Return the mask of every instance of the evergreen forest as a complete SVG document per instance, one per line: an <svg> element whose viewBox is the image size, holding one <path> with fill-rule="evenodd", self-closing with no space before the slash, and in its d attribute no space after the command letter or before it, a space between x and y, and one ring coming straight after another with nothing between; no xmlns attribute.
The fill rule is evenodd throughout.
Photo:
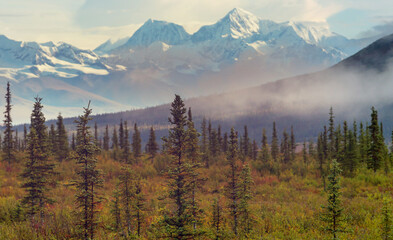
<svg viewBox="0 0 393 240"><path fill-rule="evenodd" d="M320 126L320 134L303 140L296 137L296 130L293 126L278 133L275 121L271 123L270 136L262 126L259 133L250 134L246 125L241 129L223 130L220 125L214 126L209 119L203 119L202 124L194 124L192 111L177 94L168 109L168 132L161 140L156 137L154 126L150 127L147 144L142 143L139 123L115 119L119 123L114 126L97 126L89 101L81 110L71 129L65 127L62 115L58 115L55 124L47 124L43 109L42 98L37 96L32 107L30 120L19 133L12 122L12 91L8 82L5 97L6 103L1 137L0 188L0 240L70 239L290 239L393 239L392 191L393 187L393 139L385 139L383 124L378 120L378 110L370 105L369 119L363 122L349 121L336 122L333 108L326 109L326 123ZM249 135L261 137L252 140Z"/></svg>

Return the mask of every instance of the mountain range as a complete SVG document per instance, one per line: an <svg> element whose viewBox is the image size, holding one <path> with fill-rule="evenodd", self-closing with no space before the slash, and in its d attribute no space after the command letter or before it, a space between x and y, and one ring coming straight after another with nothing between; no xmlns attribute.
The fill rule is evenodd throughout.
<svg viewBox="0 0 393 240"><path fill-rule="evenodd" d="M75 115L75 108L84 106L88 100L92 100L94 109L99 113L112 112L156 105L171 101L173 94L178 93L188 98L220 93L258 85L278 79L323 69L333 65L355 53L375 39L348 39L338 34L331 32L325 23L297 22L288 22L278 23L268 20L264 20L244 10L236 8L212 25L203 26L196 32L191 34L178 24L149 19L131 36L115 42L109 40L93 50L83 50L66 43L43 43L15 41L0 35L0 81L4 83L10 80L15 97L14 106L19 115L14 118L18 122L27 122L29 111L21 110L29 107L34 96L38 95L44 98L48 117L52 118L60 111L66 116Z"/></svg>
<svg viewBox="0 0 393 240"><path fill-rule="evenodd" d="M370 117L371 106L375 106L379 113L379 119L383 122L385 136L387 140L393 129L393 96L390 91L393 87L393 34L376 41L352 56L327 69L313 73L287 78L253 87L229 92L201 97L185 99L185 107L191 107L196 125L199 129L203 118L210 119L214 127L221 125L223 131L229 131L231 127L235 127L241 133L244 125L248 125L249 137L260 140L262 128L266 128L270 137L273 120L277 123L277 127L280 133L284 128L288 131L293 124L298 141L308 140L322 131L321 126L328 123L328 113L331 106L334 111L336 124L341 124L346 119L351 126L353 120L366 124ZM137 123L142 131L142 138L147 141L150 126L154 126L158 138L168 133L168 120L170 104L163 104L158 106L135 110L109 114L98 114L94 118L102 132L107 124L111 126L118 125L121 118L130 124ZM73 128L73 119L64 119L70 130Z"/></svg>

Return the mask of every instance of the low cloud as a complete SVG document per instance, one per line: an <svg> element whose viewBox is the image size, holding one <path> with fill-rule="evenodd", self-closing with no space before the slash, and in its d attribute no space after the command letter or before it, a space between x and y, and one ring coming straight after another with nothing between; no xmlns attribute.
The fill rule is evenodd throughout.
<svg viewBox="0 0 393 240"><path fill-rule="evenodd" d="M360 34L360 37L364 38L371 37L380 37L388 35L393 33L393 20L389 21L386 21L382 24L377 25L372 28L372 29L365 31Z"/></svg>

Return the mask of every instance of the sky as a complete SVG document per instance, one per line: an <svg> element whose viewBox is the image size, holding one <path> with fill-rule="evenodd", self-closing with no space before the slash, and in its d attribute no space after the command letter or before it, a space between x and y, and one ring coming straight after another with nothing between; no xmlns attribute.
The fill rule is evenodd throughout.
<svg viewBox="0 0 393 240"><path fill-rule="evenodd" d="M393 0L256 0L127 0L0 0L0 33L12 39L23 41L30 41L45 42L50 41L57 42L61 41L69 43L81 48L93 49L110 38L114 40L130 36L149 18L174 22L182 25L191 33L196 31L200 26L214 23L235 7L240 7L264 19L269 19L277 22L290 21L310 21L327 22L332 30L349 38L358 38L381 34L393 33Z"/></svg>

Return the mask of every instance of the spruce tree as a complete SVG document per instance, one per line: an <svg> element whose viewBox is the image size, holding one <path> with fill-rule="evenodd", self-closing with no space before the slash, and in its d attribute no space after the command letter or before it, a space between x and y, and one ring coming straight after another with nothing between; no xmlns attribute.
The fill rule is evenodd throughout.
<svg viewBox="0 0 393 240"><path fill-rule="evenodd" d="M118 232L120 231L121 227L121 210L120 195L120 191L117 186L113 193L113 200L111 200L110 212L114 220L114 222L113 226L115 231Z"/></svg>
<svg viewBox="0 0 393 240"><path fill-rule="evenodd" d="M324 159L330 160L329 159L329 153L328 136L328 131L326 126L324 126L324 130L322 138L323 149Z"/></svg>
<svg viewBox="0 0 393 240"><path fill-rule="evenodd" d="M110 150L109 149L109 126L107 125L106 124L105 131L103 139L103 149L106 151Z"/></svg>
<svg viewBox="0 0 393 240"><path fill-rule="evenodd" d="M7 91L5 96L6 104L4 114L4 118L3 125L5 129L4 132L3 144L2 145L3 155L2 159L7 162L9 166L16 160L15 155L14 142L12 125L11 110L12 109L11 100L10 84L11 83L7 82Z"/></svg>
<svg viewBox="0 0 393 240"><path fill-rule="evenodd" d="M133 172L129 166L124 166L122 170L120 177L119 176L120 180L119 186L120 190L120 195L122 206L124 213L125 227L127 231L128 236L130 236L132 232L131 226L132 216L132 203L134 196L134 189L133 182L135 173Z"/></svg>
<svg viewBox="0 0 393 240"><path fill-rule="evenodd" d="M101 171L96 168L97 161L96 156L99 152L99 148L97 147L89 129L88 123L91 119L90 115L92 111L90 108L90 101L88 105L84 110L84 114L80 116L78 120L74 121L77 123L77 135L76 158L79 168L77 171L78 178L75 183L77 190L76 197L79 219L79 226L82 232L82 236L84 240L93 239L97 227L98 209L98 205L100 204L101 200L99 193L99 189L102 188L103 181L101 175Z"/></svg>
<svg viewBox="0 0 393 240"><path fill-rule="evenodd" d="M261 157L262 161L266 163L268 162L270 157L269 152L268 142L266 134L266 130L264 127L262 130L262 140L261 153Z"/></svg>
<svg viewBox="0 0 393 240"><path fill-rule="evenodd" d="M308 153L311 158L314 158L315 156L315 152L313 139L310 139L308 146Z"/></svg>
<svg viewBox="0 0 393 240"><path fill-rule="evenodd" d="M18 134L18 129L15 129L15 135L14 144L14 148L16 151L20 151L20 144Z"/></svg>
<svg viewBox="0 0 393 240"><path fill-rule="evenodd" d="M279 151L278 146L278 141L276 128L276 124L277 123L273 122L273 130L272 134L271 151L271 155L275 163L276 161L277 163Z"/></svg>
<svg viewBox="0 0 393 240"><path fill-rule="evenodd" d="M75 135L76 134L72 133L71 146L71 148L74 152L76 149L76 142Z"/></svg>
<svg viewBox="0 0 393 240"><path fill-rule="evenodd" d="M215 198L213 201L212 208L212 217L211 224L214 234L214 239L217 240L222 239L222 231L224 218L223 215L223 210L219 199Z"/></svg>
<svg viewBox="0 0 393 240"><path fill-rule="evenodd" d="M335 135L334 119L335 117L333 113L333 109L331 106L329 113L329 125L328 132L329 144L328 142L329 150L329 159L336 158L336 152L334 140L335 140L334 133Z"/></svg>
<svg viewBox="0 0 393 240"><path fill-rule="evenodd" d="M252 218L251 214L252 212L249 205L249 201L251 200L253 196L252 191L252 185L253 183L251 175L251 170L248 164L244 164L243 167L239 177L239 195L240 199L239 206L239 210L240 226L242 230L243 235L248 238L251 231L253 227Z"/></svg>
<svg viewBox="0 0 393 240"><path fill-rule="evenodd" d="M329 183L327 188L328 196L327 206L323 206L323 212L321 216L321 220L325 222L326 226L324 230L332 234L333 239L338 239L338 234L344 232L343 222L344 224L343 208L341 202L341 193L340 178L341 170L337 161L333 159L332 165L328 179Z"/></svg>
<svg viewBox="0 0 393 240"><path fill-rule="evenodd" d="M119 127L119 148L122 149L123 149L124 143L124 131L123 124L123 120L121 119Z"/></svg>
<svg viewBox="0 0 393 240"><path fill-rule="evenodd" d="M291 157L291 152L290 148L291 148L289 140L289 137L286 131L287 130L284 130L283 135L281 146L281 151L283 155L283 162L287 164L290 161Z"/></svg>
<svg viewBox="0 0 393 240"><path fill-rule="evenodd" d="M41 103L42 98L36 97L31 117L30 131L29 136L29 148L28 146L29 157L25 165L24 173L23 171L22 175L24 182L22 186L27 192L22 201L28 209L28 213L33 221L37 213L39 213L41 218L44 216L44 206L52 201L48 196L50 178L53 173L54 165L49 161L48 142L47 128L45 124L45 118L42 112L43 107Z"/></svg>
<svg viewBox="0 0 393 240"><path fill-rule="evenodd" d="M51 153L54 157L57 152L57 141L56 132L54 124L51 124L50 127L48 135L49 141L49 149Z"/></svg>
<svg viewBox="0 0 393 240"><path fill-rule="evenodd" d="M192 217L194 235L199 235L197 229L197 225L200 225L200 220L201 210L198 203L197 196L197 191L201 186L202 180L199 176L200 162L201 152L200 154L199 139L199 134L196 129L193 122L191 109L190 107L188 111L187 128L187 134L186 155L187 159L190 161L191 173L191 183L190 181L191 193Z"/></svg>
<svg viewBox="0 0 393 240"><path fill-rule="evenodd" d="M242 149L242 153L244 157L248 157L250 156L249 152L250 146L250 140L248 136L248 129L246 124L244 127L243 144Z"/></svg>
<svg viewBox="0 0 393 240"><path fill-rule="evenodd" d="M219 151L218 149L219 152L222 151L223 140L221 130L221 125L219 125L217 131L217 135L218 147Z"/></svg>
<svg viewBox="0 0 393 240"><path fill-rule="evenodd" d="M205 167L209 167L209 152L208 148L209 144L208 139L208 131L206 125L206 120L207 119L203 118L201 126L202 133L201 134L201 146L202 160L205 164Z"/></svg>
<svg viewBox="0 0 393 240"><path fill-rule="evenodd" d="M324 191L325 189L326 191L325 173L324 168L325 160L324 149L323 138L323 134L321 133L318 138L317 145L317 156L319 168L320 175L323 182Z"/></svg>
<svg viewBox="0 0 393 240"><path fill-rule="evenodd" d="M127 122L126 120L123 124L123 135L124 135L122 151L123 156L123 160L126 164L130 164L131 163L130 158L130 149L129 136L129 132Z"/></svg>
<svg viewBox="0 0 393 240"><path fill-rule="evenodd" d="M235 132L234 128L231 128L231 132L229 138L229 149L227 158L230 169L228 175L227 174L228 179L228 183L226 187L226 195L230 201L229 205L231 218L232 218L232 229L236 237L238 235L239 207L239 169L237 161L238 161L238 138Z"/></svg>
<svg viewBox="0 0 393 240"><path fill-rule="evenodd" d="M135 182L134 201L134 205L133 203L134 209L134 215L136 222L136 232L138 237L140 237L142 232L142 226L144 223L145 214L146 206L145 208L146 199L142 190L142 183L140 177L138 177Z"/></svg>
<svg viewBox="0 0 393 240"><path fill-rule="evenodd" d="M291 126L290 144L290 157L291 161L294 161L295 157L296 149L296 142L294 132L293 126Z"/></svg>
<svg viewBox="0 0 393 240"><path fill-rule="evenodd" d="M307 171L308 165L308 161L309 163L307 152L306 141L303 142L303 147L302 151L303 155L303 162L305 166L306 171Z"/></svg>
<svg viewBox="0 0 393 240"><path fill-rule="evenodd" d="M168 120L171 125L169 132L169 136L165 139L168 153L172 158L168 167L168 172L167 176L168 182L168 188L166 197L169 201L168 212L165 213L163 223L167 238L176 239L190 239L194 236L192 211L193 212L191 193L192 193L192 181L194 174L192 164L186 159L187 153L187 147L189 135L186 130L187 122L186 109L182 100L179 95L175 95L175 98L171 105L171 109L170 110L171 116Z"/></svg>
<svg viewBox="0 0 393 240"><path fill-rule="evenodd" d="M97 144L99 142L98 137L98 127L96 121L94 124L94 139L96 142Z"/></svg>
<svg viewBox="0 0 393 240"><path fill-rule="evenodd" d="M151 127L150 130L149 139L146 147L147 151L151 158L154 158L156 155L159 149L158 145L156 141L156 138L155 133L153 127Z"/></svg>
<svg viewBox="0 0 393 240"><path fill-rule="evenodd" d="M360 124L359 147L360 162L362 163L366 163L367 161L368 148L367 143L366 134L363 125L362 121ZM393 152L392 150L391 152Z"/></svg>
<svg viewBox="0 0 393 240"><path fill-rule="evenodd" d="M133 155L135 159L139 159L139 156L140 158L142 152L141 139L140 133L138 129L136 122L134 125L134 132L132 138L132 149Z"/></svg>
<svg viewBox="0 0 393 240"><path fill-rule="evenodd" d="M23 140L23 149L21 150L25 151L27 148L27 138L28 140L27 133L27 128L25 123L24 125ZM1 143L1 139L0 137L0 141Z"/></svg>
<svg viewBox="0 0 393 240"><path fill-rule="evenodd" d="M57 160L61 162L62 161L66 160L68 158L69 150L68 136L63 122L63 118L60 113L57 118L57 122L56 123L57 127L56 132L56 146L57 144L56 152Z"/></svg>
<svg viewBox="0 0 393 240"><path fill-rule="evenodd" d="M257 160L258 150L258 146L255 140L253 140L252 147L252 155L251 155L253 160L255 160L253 161Z"/></svg>
<svg viewBox="0 0 393 240"><path fill-rule="evenodd" d="M112 147L110 147L114 150L117 150L118 148L118 137L117 133L116 126L114 126L112 137Z"/></svg>
<svg viewBox="0 0 393 240"><path fill-rule="evenodd" d="M346 159L344 162L345 165L344 168L346 171L348 175L353 176L355 170L356 170L358 163L358 158L356 142L354 133L350 130L348 132L348 144L346 154Z"/></svg>
<svg viewBox="0 0 393 240"><path fill-rule="evenodd" d="M119 142L119 138L118 138L116 126L114 126L112 137L112 145L113 159L115 160L119 160L117 154L118 156ZM122 123L121 124L122 126ZM123 137L124 139L124 136Z"/></svg>
<svg viewBox="0 0 393 240"><path fill-rule="evenodd" d="M384 150L383 152L384 145L381 133L380 132L378 121L378 114L374 107L372 107L371 120L371 125L369 126L370 134L370 140L371 140L369 149L368 150L368 159L367 164L368 168L373 170L375 172L380 168L384 159Z"/></svg>
<svg viewBox="0 0 393 240"><path fill-rule="evenodd" d="M210 140L210 151L211 155L213 158L217 157L218 154L220 150L220 146L219 144L217 131L215 129L211 129Z"/></svg>

